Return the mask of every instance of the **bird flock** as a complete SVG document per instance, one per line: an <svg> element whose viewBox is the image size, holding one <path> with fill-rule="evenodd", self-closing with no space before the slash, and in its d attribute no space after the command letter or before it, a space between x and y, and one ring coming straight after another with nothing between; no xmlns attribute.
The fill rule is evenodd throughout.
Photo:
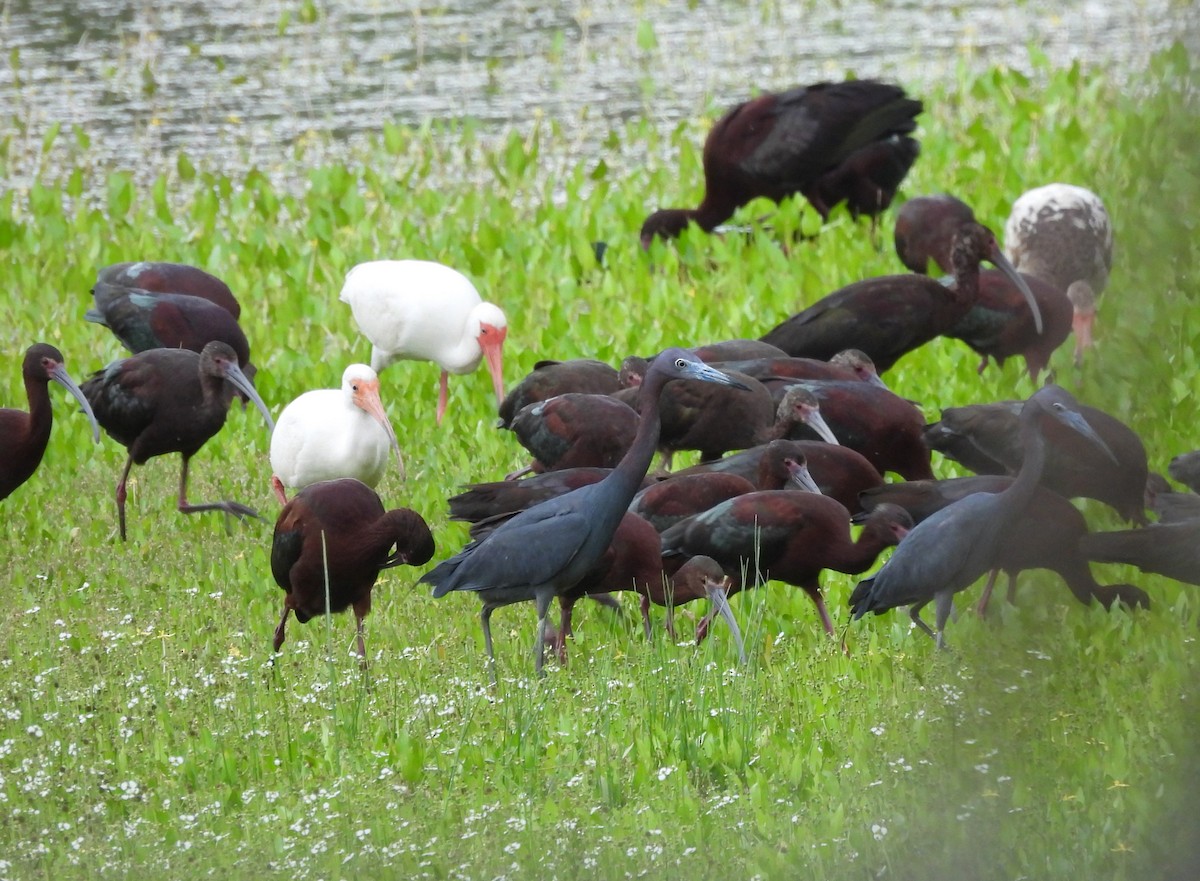
<svg viewBox="0 0 1200 881"><path fill-rule="evenodd" d="M1055 183L1026 192L1015 201L1001 243L964 202L946 193L908 199L897 210L894 245L907 273L866 279L832 292L752 339L733 339L631 355L617 366L590 359L542 361L505 395L501 354L508 330L506 315L451 266L420 260L374 260L351 268L339 296L372 346L371 363L346 365L340 389L308 390L273 416L257 392L237 299L221 280L197 267L165 262L122 263L99 271L85 319L107 327L132 352L75 385L57 348L42 342L28 348L22 366L29 410L0 409L0 501L28 481L41 461L51 429L50 380L67 387L91 423L129 451L115 491L120 539L126 540L126 485L132 466L175 451L182 456L177 508L184 513L219 511L241 520L261 515L237 501L189 502L187 492L189 460L222 428L234 397L255 405L270 428L271 487L282 506L274 527L270 571L286 595L272 648L284 644L286 622L353 609L358 656L366 663L363 624L380 571L399 565L424 566L438 551L424 517L406 508L386 509L375 489L394 459L403 478L402 450L384 408L380 374L397 360L433 361L440 369L437 421L448 407L448 378L487 365L498 405L499 422L530 454L530 465L501 479L470 484L448 501L450 518L471 523L471 541L420 576L438 598L456 590L476 593L491 678L496 681L491 615L500 606L532 600L538 613L533 668L541 675L547 644L565 661L574 603L584 595L617 609L616 591L639 593L644 632L651 635L650 604L672 608L699 598L710 601L695 638L705 639L713 615L722 615L744 660L743 639L727 597L773 580L800 587L812 600L825 633L835 635L819 579L823 570L865 574L888 547L892 555L848 598L854 619L907 605L912 621L943 646L955 595L991 572L978 608L984 611L998 572L1008 574L1011 600L1018 572L1036 567L1056 570L1079 602L1139 607L1151 601L1136 585L1099 585L1088 561L1122 562L1196 584L1200 499L1148 471L1146 449L1132 429L1049 382L1027 399L949 408L933 423L881 377L911 351L940 336L962 340L982 357L979 368L1020 355L1035 382L1072 332L1077 364L1091 345L1095 313L1112 265L1112 228L1100 197L1081 187ZM706 193L698 208L654 210L639 231L645 250L689 229L716 234L739 207L761 196L779 202L801 195L825 220L838 203L873 222L889 207L920 151L914 133L923 105L894 84L866 80L812 85L760 96L730 109L711 129L702 151ZM1069 498L1099 499L1136 528L1093 533ZM1171 476L1200 492L1199 452L1172 461ZM930 462L933 449L980 476L938 481ZM701 464L672 471L676 453L697 450ZM547 618L554 598L561 603L557 628ZM919 614L928 602L935 605L934 627Z"/></svg>

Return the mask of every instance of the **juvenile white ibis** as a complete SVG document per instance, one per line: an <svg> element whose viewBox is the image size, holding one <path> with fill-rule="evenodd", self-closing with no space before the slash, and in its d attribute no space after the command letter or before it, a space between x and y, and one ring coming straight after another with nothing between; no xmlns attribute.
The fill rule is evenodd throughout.
<svg viewBox="0 0 1200 881"><path fill-rule="evenodd" d="M404 463L395 434L382 405L377 373L365 364L352 364L345 369L340 389L323 389L306 392L287 405L280 416L271 437L269 458L273 469L272 486L281 503L288 504L284 487L298 489L320 481L352 477L373 488L380 482L386 469L390 449L395 451L402 477L404 472Z"/></svg>
<svg viewBox="0 0 1200 881"><path fill-rule="evenodd" d="M1102 293L1107 283L1112 263L1113 237L1112 226L1103 202L1097 194L1082 187L1061 183L1052 183L1026 192L1015 201L1005 227L1005 246L1009 257L1017 270L1043 279L1064 292L1073 281L1085 281L1096 295Z"/></svg>
<svg viewBox="0 0 1200 881"><path fill-rule="evenodd" d="M52 380L61 384L79 401L92 426L95 441L99 442L99 427L87 399L65 370L61 352L50 344L40 343L29 347L24 358L22 371L29 407L28 412L10 408L0 408L0 500L5 499L32 475L42 460L50 435L52 416L48 384Z"/></svg>
<svg viewBox="0 0 1200 881"><path fill-rule="evenodd" d="M414 260L380 260L359 264L349 271L339 299L348 304L361 331L372 343L371 367L378 372L396 360L426 360L435 362L441 369L437 416L440 425L447 406L449 373L462 374L473 372L484 358L491 375L498 405L503 399L502 348L507 332L507 320L498 306L482 300L473 284L460 272L437 262Z"/></svg>

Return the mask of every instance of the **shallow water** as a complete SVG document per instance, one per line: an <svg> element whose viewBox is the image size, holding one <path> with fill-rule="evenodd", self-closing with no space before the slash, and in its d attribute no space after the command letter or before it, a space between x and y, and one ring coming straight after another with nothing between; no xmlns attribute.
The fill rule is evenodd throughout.
<svg viewBox="0 0 1200 881"><path fill-rule="evenodd" d="M715 2L520 2L513 0L387 3L326 0L315 4L229 0L163 3L110 0L9 0L0 7L0 30L8 63L0 72L0 108L26 154L34 153L50 123L78 124L90 135L95 161L145 171L169 163L180 149L201 162L231 171L254 164L271 170L286 163L288 146L310 140L309 132L330 133L333 151L391 120L411 123L472 117L489 129L526 125L540 113L581 132L581 141L616 120L647 113L667 127L710 106L731 104L757 90L853 74L896 79L912 88L951 77L960 62L976 69L999 63L1029 68L1026 45L1038 45L1057 64L1079 59L1119 70L1138 71L1152 52L1178 38L1197 45L1194 6L1167 2L1069 2L1048 16L1034 3L932 2L757 3Z"/></svg>

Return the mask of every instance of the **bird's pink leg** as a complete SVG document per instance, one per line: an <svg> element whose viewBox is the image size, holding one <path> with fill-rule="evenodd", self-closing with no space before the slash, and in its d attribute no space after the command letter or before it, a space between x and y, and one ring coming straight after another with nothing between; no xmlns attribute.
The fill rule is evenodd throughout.
<svg viewBox="0 0 1200 881"><path fill-rule="evenodd" d="M647 594L640 594L640 606L645 636L648 641L652 639L652 631L650 617L650 600Z"/></svg>
<svg viewBox="0 0 1200 881"><path fill-rule="evenodd" d="M126 484L129 473L133 464L133 459L131 455L127 461L116 490L116 500L118 507L120 536L123 541L126 540L126 525L125 504L127 496Z"/></svg>
<svg viewBox="0 0 1200 881"><path fill-rule="evenodd" d="M993 569L989 574L989 578L981 595L976 608L977 612L980 616L985 616L990 598L992 592L999 573L999 569Z"/></svg>
<svg viewBox="0 0 1200 881"><path fill-rule="evenodd" d="M370 609L370 598L368 594L366 601L354 603L353 608L356 620L356 638L357 650L360 660L360 667L365 670L367 665L364 636L364 620Z"/></svg>
<svg viewBox="0 0 1200 881"><path fill-rule="evenodd" d="M835 637L835 631L825 603L822 594L817 590L812 590L807 592L814 603L816 607L826 633L831 637Z"/></svg>
<svg viewBox="0 0 1200 881"><path fill-rule="evenodd" d="M568 636L572 634L572 618L575 601L560 596L560 627L554 640L554 644L560 664L564 666L567 662L567 651L566 640Z"/></svg>
<svg viewBox="0 0 1200 881"><path fill-rule="evenodd" d="M438 401L436 415L436 421L439 426L442 422L447 408L448 400L448 371L442 370L440 376Z"/></svg>
<svg viewBox="0 0 1200 881"><path fill-rule="evenodd" d="M272 487L281 504L286 506L287 502L285 488L280 479L277 475L272 475Z"/></svg>
<svg viewBox="0 0 1200 881"><path fill-rule="evenodd" d="M696 645L701 644L707 635L713 613L710 611L701 619L696 628Z"/></svg>
<svg viewBox="0 0 1200 881"><path fill-rule="evenodd" d="M1015 606L1016 590L1016 574L1010 571L1006 597L1008 603Z"/></svg>

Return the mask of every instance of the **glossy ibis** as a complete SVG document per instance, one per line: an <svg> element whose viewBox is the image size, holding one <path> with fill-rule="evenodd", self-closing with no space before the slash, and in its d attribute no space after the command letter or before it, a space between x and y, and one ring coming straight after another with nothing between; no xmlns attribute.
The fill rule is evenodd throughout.
<svg viewBox="0 0 1200 881"><path fill-rule="evenodd" d="M271 435L269 459L273 470L272 486L282 505L287 503L285 487L296 489L318 482L353 476L373 489L383 477L391 450L395 451L401 476L405 469L397 439L381 401L377 373L365 364L352 364L343 371L341 389L321 389L303 393L285 407Z"/></svg>
<svg viewBox="0 0 1200 881"><path fill-rule="evenodd" d="M761 458L759 471L754 483L738 475L715 471L701 472L668 478L643 489L634 498L629 510L643 518L660 532L680 521L706 510L728 499L755 491L793 489L820 494L820 490L809 472L804 456L800 454L780 458L765 456Z"/></svg>
<svg viewBox="0 0 1200 881"><path fill-rule="evenodd" d="M951 253L955 279L953 288L919 274L890 275L856 282L826 296L773 328L762 339L785 350L790 356L827 359L846 349L859 349L867 354L881 373L891 368L900 357L950 330L965 316L978 297L980 261L987 260L1009 275L1025 297L1040 332L1042 321L1033 295L1000 250L992 233L984 226L970 223L961 225L953 235Z"/></svg>
<svg viewBox="0 0 1200 881"><path fill-rule="evenodd" d="M1096 408L1079 405L1082 416L1105 443L1106 450L1100 450L1074 432L1051 423L1046 426L1047 460L1041 481L1044 486L1068 498L1084 497L1098 500L1112 507L1124 518L1143 526L1148 522L1145 512L1145 489L1149 471L1145 448L1138 435L1118 419ZM977 473L1016 475L1022 461L1019 414L1023 405L1019 400L945 408L941 420L926 427L924 434L929 446Z"/></svg>
<svg viewBox="0 0 1200 881"><path fill-rule="evenodd" d="M250 360L249 343L237 320L229 311L207 299L192 295L176 293L155 293L98 281L92 291L96 307L85 313L85 319L109 328L127 349L134 354L156 348L182 348L200 352L208 342L215 340L226 343L234 350L243 373L252 380L256 371Z"/></svg>
<svg viewBox="0 0 1200 881"><path fill-rule="evenodd" d="M448 375L472 373L484 359L492 378L497 404L503 400L502 347L507 334L506 316L496 305L482 300L472 283L462 273L440 263L415 260L379 260L359 264L349 271L339 299L348 304L361 331L372 343L371 367L378 372L396 360L431 360L441 368L437 414L440 425L448 404Z"/></svg>
<svg viewBox="0 0 1200 881"><path fill-rule="evenodd" d="M925 419L915 405L884 388L857 381L800 381L785 387L784 399L803 390L818 401L825 422L841 444L857 451L875 466L881 476L893 470L907 480L932 478L929 448L924 439ZM787 437L806 438L810 436L808 427L798 426L789 431Z"/></svg>
<svg viewBox="0 0 1200 881"><path fill-rule="evenodd" d="M52 423L52 412L48 384L52 380L64 386L80 403L93 428L94 441L99 441L99 427L90 405L83 393L66 372L62 353L50 344L38 343L28 348L24 357L22 371L29 408L28 412L10 408L0 408L0 500L7 498L34 473L42 459L49 439Z"/></svg>
<svg viewBox="0 0 1200 881"><path fill-rule="evenodd" d="M890 203L895 187L916 158L919 144L909 136L916 128L915 118L923 109L920 101L909 98L899 86L869 80L823 83L763 95L733 107L711 128L703 149L705 196L696 209L662 209L648 216L639 234L644 248L656 237L674 238L693 222L707 233L729 218L737 208L761 196L779 202L798 193L804 195L825 219L837 200L850 198L855 212L873 214ZM857 156L866 149L869 156Z"/></svg>
<svg viewBox="0 0 1200 881"><path fill-rule="evenodd" d="M706 555L715 558L736 586L750 586L776 580L801 587L815 604L825 632L832 636L834 632L820 589L819 576L824 568L855 575L871 567L882 549L898 543L912 523L910 516L901 509L885 505L871 515L856 542L851 536L851 514L841 503L824 496L794 491L767 491L738 496L673 526L662 534L663 554Z"/></svg>
<svg viewBox="0 0 1200 881"><path fill-rule="evenodd" d="M425 574L420 581L434 585L435 598L455 590L477 591L482 602L481 623L494 682L494 657L489 620L494 609L519 601L535 600L539 625L535 645L535 671L541 675L547 609L554 596L575 586L604 554L654 455L659 433L658 398L664 386L672 379L695 378L731 385L736 382L683 350L669 350L656 357L643 381L645 396L636 438L622 459L605 479L526 509Z"/></svg>
<svg viewBox="0 0 1200 881"><path fill-rule="evenodd" d="M533 370L509 391L500 405L498 427L509 428L515 415L526 406L563 394L571 393L605 395L612 394L620 388L617 370L610 365L594 359L576 359L567 361L543 360L536 363Z"/></svg>
<svg viewBox="0 0 1200 881"><path fill-rule="evenodd" d="M352 606L357 624L357 652L364 665L366 657L362 624L371 607L371 593L381 570L402 565L420 566L431 559L436 549L430 529L420 514L406 508L386 510L375 491L353 477L315 482L302 488L280 513L275 524L271 553L271 570L277 584L286 591L282 615L274 633L273 650L278 652L285 640L285 626L290 611L302 625L317 615L341 612Z"/></svg>
<svg viewBox="0 0 1200 881"><path fill-rule="evenodd" d="M699 464L676 472L667 479L674 479L700 473L713 472L740 476L753 482L763 466L763 460L770 459L775 463L783 464L787 458L804 459L810 475L821 493L837 500L853 513L860 510L858 496L861 491L882 484L882 478L876 468L861 454L841 445L818 441L780 439L742 451L712 462Z"/></svg>
<svg viewBox="0 0 1200 881"><path fill-rule="evenodd" d="M1015 201L1005 227L1005 246L1009 257L1018 270L1043 279L1064 292L1072 282L1085 280L1097 297L1105 289L1112 264L1113 234L1109 216L1100 197L1090 190L1069 184L1053 183L1026 192Z"/></svg>
<svg viewBox="0 0 1200 881"><path fill-rule="evenodd" d="M132 466L167 453L180 452L182 459L177 508L185 514L217 509L240 518L258 515L253 509L233 501L193 504L187 501L186 490L189 459L223 426L233 393L238 389L260 409L270 428L274 426L266 406L238 366L235 352L227 345L216 341L208 343L200 354L185 349L154 349L111 363L84 382L82 389L106 432L130 451L116 490L121 539L126 539L125 513L126 483Z"/></svg>
<svg viewBox="0 0 1200 881"><path fill-rule="evenodd" d="M498 516L509 515L583 486L598 482L612 472L610 467L576 467L535 474L526 478L467 484L462 487L463 491L449 498L448 502L451 520L475 523Z"/></svg>
<svg viewBox="0 0 1200 881"><path fill-rule="evenodd" d="M935 639L939 648L945 647L944 628L953 607L953 596L997 566L1003 533L1019 518L1025 515L1038 487L1046 461L1045 422L1053 422L1080 435L1107 455L1108 447L1079 411L1079 405L1070 394L1058 386L1046 385L1023 403L1019 418L1024 460L1015 481L1001 493L975 493L938 510L914 528L875 576L858 583L849 600L855 620L870 612L879 614L901 605L908 605L913 622ZM918 612L932 600L936 605L936 631L929 628Z"/></svg>
<svg viewBox="0 0 1200 881"><path fill-rule="evenodd" d="M225 309L236 319L240 317L240 306L227 284L217 277L199 268L186 264L157 261L139 261L115 264L102 268L97 275L97 284L106 284L163 294L184 294L203 298Z"/></svg>
<svg viewBox="0 0 1200 881"><path fill-rule="evenodd" d="M514 416L509 427L534 458L532 465L509 476L514 477L531 470L536 473L578 467L614 467L633 442L638 429L639 419L637 412L627 404L607 395L575 394L569 393L528 405Z"/></svg>
<svg viewBox="0 0 1200 881"><path fill-rule="evenodd" d="M1008 575L1008 598L1013 601L1018 573L1032 569L1047 569L1060 575L1075 598L1086 605L1094 599L1106 608L1119 601L1128 606L1150 607L1145 592L1131 585L1099 585L1078 546L1089 526L1082 515L1068 500L1040 485L1034 493L1025 512L1006 529L998 544L995 563L978 605L978 612L984 613L997 573L1003 571ZM864 510L869 511L883 503L895 504L907 510L918 523L950 504L975 493L999 493L1011 486L1013 478L1002 476L973 476L943 480L925 480L883 485L863 492L860 499Z"/></svg>
<svg viewBox="0 0 1200 881"><path fill-rule="evenodd" d="M1043 321L1042 332L1038 332L1022 293L1003 272L986 270L980 273L978 299L963 318L943 335L961 340L982 357L977 370L981 375L992 358L1000 367L1008 357L1019 355L1024 359L1028 373L1035 383L1040 373L1047 368L1051 355L1066 339L1074 327L1081 326L1086 305L1082 299L1080 307L1076 308L1066 294L1034 276L1024 274L1024 283L1033 294ZM1077 360L1081 348L1077 345Z"/></svg>
<svg viewBox="0 0 1200 881"><path fill-rule="evenodd" d="M894 234L895 249L901 261L910 271L923 275L931 275L930 262L943 273L952 273L954 269L951 252L954 233L965 224L977 224L973 210L964 202L947 194L911 198L906 201L897 212Z"/></svg>
<svg viewBox="0 0 1200 881"><path fill-rule="evenodd" d="M765 382L773 380L783 381L800 379L817 380L863 381L886 388L872 360L862 350L850 349L837 354L827 361L810 358L796 358L787 356L720 362L715 364L719 369L735 371Z"/></svg>
<svg viewBox="0 0 1200 881"><path fill-rule="evenodd" d="M646 521L634 513L626 513L622 518L609 547L585 577L572 588L559 594L561 617L559 630L554 639L561 660L565 661L565 638L572 633L571 621L574 604L583 596L593 596L622 591L633 591L639 593L644 632L647 639L651 639L650 602L667 608L667 631L675 637L672 617L673 607L696 599L707 598L715 611L724 617L731 630L741 663L746 661L740 629L729 607L726 596L729 581L722 569L713 559L701 556L693 557L680 565L663 559L659 533Z"/></svg>

